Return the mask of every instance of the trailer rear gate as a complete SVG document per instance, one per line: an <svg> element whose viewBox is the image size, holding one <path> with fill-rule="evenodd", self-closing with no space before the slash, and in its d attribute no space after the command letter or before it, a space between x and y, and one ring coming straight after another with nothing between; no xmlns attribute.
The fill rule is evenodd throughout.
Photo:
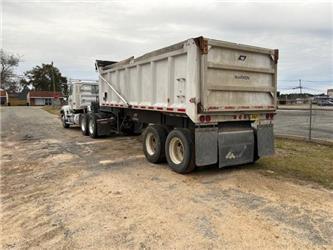
<svg viewBox="0 0 333 250"><path fill-rule="evenodd" d="M274 110L276 103L276 88L277 52L274 50L265 49L233 44L215 40L208 39L208 54L202 56L202 88L201 103L204 111L213 111L254 110Z"/></svg>

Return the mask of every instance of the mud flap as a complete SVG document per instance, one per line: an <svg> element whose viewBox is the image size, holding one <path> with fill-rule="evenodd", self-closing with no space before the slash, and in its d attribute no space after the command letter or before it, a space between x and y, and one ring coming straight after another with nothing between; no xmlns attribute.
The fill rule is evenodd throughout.
<svg viewBox="0 0 333 250"><path fill-rule="evenodd" d="M274 153L274 141L273 126L272 124L268 124L266 125L258 125L257 128L256 132L257 140L257 153L259 157L271 155L275 154Z"/></svg>
<svg viewBox="0 0 333 250"><path fill-rule="evenodd" d="M226 166L230 166L243 164L250 163L254 161L254 133L253 129L249 128L249 129L236 130L228 131L220 131L218 135L219 159L219 167L221 168Z"/></svg>
<svg viewBox="0 0 333 250"><path fill-rule="evenodd" d="M217 142L218 128L216 127L212 127L210 128L196 128L195 131L195 162L197 166L202 166L209 165L217 163L218 159L217 157L218 155L218 147Z"/></svg>
<svg viewBox="0 0 333 250"><path fill-rule="evenodd" d="M110 135L111 131L111 125L114 118L113 117L109 117L103 114L97 113L96 112L97 134L99 136L106 136Z"/></svg>

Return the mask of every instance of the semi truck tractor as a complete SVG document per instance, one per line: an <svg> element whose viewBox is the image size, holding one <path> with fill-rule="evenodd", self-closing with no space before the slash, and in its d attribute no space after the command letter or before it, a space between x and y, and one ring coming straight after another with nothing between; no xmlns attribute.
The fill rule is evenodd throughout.
<svg viewBox="0 0 333 250"><path fill-rule="evenodd" d="M69 128L70 126L81 125L80 121L82 118L82 114L89 112L91 112L92 104L98 101L98 81L90 80L77 80L71 79L68 84L68 105L62 106L60 113L62 123L64 128Z"/></svg>
<svg viewBox="0 0 333 250"><path fill-rule="evenodd" d="M216 164L221 167L251 163L263 156L272 155L274 150L273 120L276 109L276 96L278 50L244 45L201 37L186 40L164 48L153 51L136 58L130 57L120 62L97 60L95 66L99 76L99 102L94 104L94 108L82 114L80 121L83 134L93 137L106 136L112 133L139 133L144 127L143 140L143 151L147 160L152 163L167 162L171 169L179 173L190 173L195 167Z"/></svg>

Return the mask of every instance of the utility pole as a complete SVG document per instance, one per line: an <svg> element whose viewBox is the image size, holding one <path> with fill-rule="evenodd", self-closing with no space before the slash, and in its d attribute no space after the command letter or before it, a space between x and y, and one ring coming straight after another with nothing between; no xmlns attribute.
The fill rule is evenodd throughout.
<svg viewBox="0 0 333 250"><path fill-rule="evenodd" d="M51 70L52 70L51 74L53 87L53 100L52 103L54 107L55 101L55 85L54 76L53 61L51 63Z"/></svg>
<svg viewBox="0 0 333 250"><path fill-rule="evenodd" d="M308 138L310 142L312 138L312 100L310 99L309 118L309 133Z"/></svg>
<svg viewBox="0 0 333 250"><path fill-rule="evenodd" d="M299 79L299 84L300 94L302 94L302 82L301 81L303 80Z"/></svg>

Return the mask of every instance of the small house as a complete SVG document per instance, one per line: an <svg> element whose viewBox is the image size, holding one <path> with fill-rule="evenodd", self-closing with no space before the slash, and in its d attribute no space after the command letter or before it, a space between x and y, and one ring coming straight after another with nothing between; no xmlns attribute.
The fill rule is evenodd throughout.
<svg viewBox="0 0 333 250"><path fill-rule="evenodd" d="M7 105L8 101L8 95L7 91L6 91L2 89L0 89L0 105Z"/></svg>
<svg viewBox="0 0 333 250"><path fill-rule="evenodd" d="M55 103L55 102L59 102L59 104L62 98L63 100L63 96L61 92L43 91L33 91L33 90L29 92L27 96L27 103L32 106L40 106L51 105Z"/></svg>

